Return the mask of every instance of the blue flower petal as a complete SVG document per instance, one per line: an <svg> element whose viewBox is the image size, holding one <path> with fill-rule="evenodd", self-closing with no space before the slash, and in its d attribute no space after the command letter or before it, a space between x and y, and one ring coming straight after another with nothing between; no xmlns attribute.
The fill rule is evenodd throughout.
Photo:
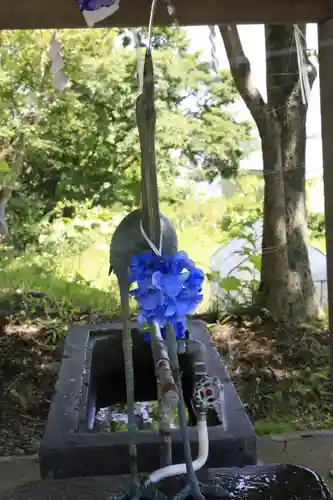
<svg viewBox="0 0 333 500"><path fill-rule="evenodd" d="M152 284L155 288L160 289L162 288L161 283L161 279L163 275L161 271L155 271L152 275Z"/></svg>
<svg viewBox="0 0 333 500"><path fill-rule="evenodd" d="M167 307L165 311L165 318L172 317L176 314L177 310L177 305L174 303L168 303Z"/></svg>
<svg viewBox="0 0 333 500"><path fill-rule="evenodd" d="M162 291L163 290L167 296L174 298L180 293L181 289L181 284L178 277L179 276L165 275L161 278Z"/></svg>
<svg viewBox="0 0 333 500"><path fill-rule="evenodd" d="M204 278L204 274L184 252L178 252L173 255L156 256L151 250L133 257L129 271L130 281L136 286L130 293L138 302L140 314L140 323L154 321L158 322L162 330L162 336L166 332L162 329L167 323L172 325L177 332L177 338L183 338L186 329L185 320L186 315L194 312L197 306L202 299L202 290Z"/></svg>
<svg viewBox="0 0 333 500"><path fill-rule="evenodd" d="M176 308L177 314L177 316L180 317L186 316L192 308L193 304L191 301L187 300L179 300L178 299Z"/></svg>
<svg viewBox="0 0 333 500"><path fill-rule="evenodd" d="M156 291L141 295L140 299L140 303L141 307L145 310L151 311L155 309L159 306L163 304L164 300L164 296L161 292L156 290Z"/></svg>
<svg viewBox="0 0 333 500"><path fill-rule="evenodd" d="M190 276L190 271L186 270L185 271L180 273L179 275L179 279L180 283L184 284L189 278Z"/></svg>
<svg viewBox="0 0 333 500"><path fill-rule="evenodd" d="M109 7L115 4L115 0L76 0L79 5L81 10L92 11L98 10L103 7Z"/></svg>
<svg viewBox="0 0 333 500"><path fill-rule="evenodd" d="M176 319L172 324L175 334L177 339L182 339L185 337L186 329L186 323L185 319Z"/></svg>
<svg viewBox="0 0 333 500"><path fill-rule="evenodd" d="M139 314L137 320L138 318L138 321L140 329L146 325L147 323L147 321L144 315L143 314Z"/></svg>

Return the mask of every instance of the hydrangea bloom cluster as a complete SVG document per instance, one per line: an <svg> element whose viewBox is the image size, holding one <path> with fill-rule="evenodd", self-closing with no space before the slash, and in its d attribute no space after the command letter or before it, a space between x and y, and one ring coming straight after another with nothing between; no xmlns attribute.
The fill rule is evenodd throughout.
<svg viewBox="0 0 333 500"><path fill-rule="evenodd" d="M110 7L115 4L115 0L77 0L78 5L79 4L81 11L94 11L99 9L103 7Z"/></svg>
<svg viewBox="0 0 333 500"><path fill-rule="evenodd" d="M171 324L178 338L184 338L186 329L186 315L194 312L203 297L202 292L204 277L203 271L196 267L194 263L185 252L179 251L173 255L159 256L150 250L132 258L130 269L130 282L137 285L130 293L135 298L139 305L139 315L138 320L141 329L154 320L160 325L163 336L165 324ZM148 341L150 336L145 335Z"/></svg>

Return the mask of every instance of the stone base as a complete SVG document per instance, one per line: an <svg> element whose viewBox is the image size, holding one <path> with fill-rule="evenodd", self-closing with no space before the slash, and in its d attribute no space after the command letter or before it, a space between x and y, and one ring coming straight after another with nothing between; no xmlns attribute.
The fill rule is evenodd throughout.
<svg viewBox="0 0 333 500"><path fill-rule="evenodd" d="M102 407L117 403L125 403L125 385L122 348L122 324L105 325L75 325L69 329L63 359L57 384L40 450L40 469L42 478L64 478L129 473L128 436L127 432L99 433L89 431L92 412L96 402ZM206 348L208 375L217 376L224 385L225 406L228 425L226 432L221 424L209 426L210 449L207 467L245 466L257 464L256 441L254 431L225 367L211 341L210 336L204 323L200 321L192 321L189 325L191 337L204 343ZM147 401L157 399L153 363L149 345L145 342L132 324L134 366L136 387L135 401ZM150 472L159 467L160 438L157 433L146 431L137 431L136 438L138 449L138 466L140 472ZM173 463L180 463L184 461L182 444L179 430L172 430L172 445ZM190 427L189 432L193 457L197 456L198 446L196 429Z"/></svg>

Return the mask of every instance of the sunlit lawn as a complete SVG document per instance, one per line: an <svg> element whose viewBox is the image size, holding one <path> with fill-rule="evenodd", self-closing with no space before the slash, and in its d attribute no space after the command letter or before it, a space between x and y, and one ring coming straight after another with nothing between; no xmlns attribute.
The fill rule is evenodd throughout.
<svg viewBox="0 0 333 500"><path fill-rule="evenodd" d="M95 242L86 250L81 254L77 256L70 256L63 261L61 265L61 273L68 276L80 275L94 287L104 291L110 291L110 284L112 284L112 294L116 287L116 281L114 276L108 277L109 257L109 241L105 239L104 235L96 235ZM192 227L183 231L179 235L179 249L184 250L196 263L205 272L209 271L211 257L221 245L207 236L199 232L201 231ZM207 310L209 303L209 284L206 279L204 289L204 300L197 311Z"/></svg>
<svg viewBox="0 0 333 500"><path fill-rule="evenodd" d="M69 251L56 261L52 260L52 266L49 265L47 257L40 258L40 256L26 253L21 258L3 264L3 269L0 273L0 289L4 291L18 289L24 291L39 290L47 295L60 301L70 303L74 308L89 309L111 313L117 313L119 308L119 298L115 276L108 277L109 257L109 245L110 237L95 230L89 233L89 237L92 243L87 249L78 254L74 254ZM190 225L179 232L179 249L184 250L205 272L209 272L211 256L217 251L220 246L228 241L228 234L210 228ZM210 298L210 288L207 279L204 286L204 299L197 312L205 311L209 308ZM310 241L314 246L325 252L325 238L323 237Z"/></svg>
<svg viewBox="0 0 333 500"><path fill-rule="evenodd" d="M71 304L74 308L87 309L108 312L116 314L118 310L119 302L116 280L114 276L108 277L109 259L109 242L103 234L92 232L91 237L93 242L88 248L78 255L67 254L52 263L52 276L46 258L40 259L37 255L25 254L21 259L7 262L0 273L0 289L4 291L15 290L26 291L39 290L51 298ZM190 228L179 235L179 248L187 252L192 259L206 272L209 270L210 257L220 246L217 242L202 235L195 228ZM209 285L206 281L204 289L204 300L200 307L199 311L206 310L209 304Z"/></svg>

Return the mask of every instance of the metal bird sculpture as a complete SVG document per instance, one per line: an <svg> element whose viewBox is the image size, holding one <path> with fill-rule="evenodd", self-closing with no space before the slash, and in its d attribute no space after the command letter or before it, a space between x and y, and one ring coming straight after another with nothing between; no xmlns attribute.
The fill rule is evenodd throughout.
<svg viewBox="0 0 333 500"><path fill-rule="evenodd" d="M143 90L137 99L136 108L136 115L140 141L141 153L141 208L134 211L124 218L115 231L112 238L110 248L110 274L113 270L117 277L119 286L123 324L123 344L128 412L128 430L130 438L129 445L131 482L129 491L117 496L117 500L121 498L129 498L133 500L137 500L143 495L147 498L147 482L144 493L138 480L134 409L135 402L134 391L134 376L131 332L129 326L129 291L130 287L129 270L133 256L151 249L151 243L160 250L162 255L169 255L175 253L178 245L176 232L170 220L160 213L159 209L155 149L155 136L156 118L154 88L154 75L151 51L147 48L144 63ZM178 409L180 416L180 429L184 447L187 477L187 485L179 494L179 498L191 496L196 500L202 500L201 487L198 482L194 471L187 428L184 398L183 398L176 344L176 339L168 345L173 346L170 353L172 369L179 394ZM152 495L156 498L159 494L156 490Z"/></svg>
<svg viewBox="0 0 333 500"><path fill-rule="evenodd" d="M134 378L131 331L129 325L129 269L133 256L138 255L150 249L149 240L158 248L161 241L161 254L171 254L177 251L178 244L176 232L170 220L159 212L158 192L156 168L155 143L156 112L154 102L154 77L151 51L147 49L144 64L143 91L137 98L136 109L136 115L140 141L141 153L141 208L133 211L123 219L113 234L110 246L110 264L109 275L113 271L117 277L120 293L122 318L123 322L123 346L125 369L127 404L128 408L128 430L130 438L129 448L131 480L130 491L123 496L134 500L141 496L137 467L137 453L135 441L134 392Z"/></svg>

